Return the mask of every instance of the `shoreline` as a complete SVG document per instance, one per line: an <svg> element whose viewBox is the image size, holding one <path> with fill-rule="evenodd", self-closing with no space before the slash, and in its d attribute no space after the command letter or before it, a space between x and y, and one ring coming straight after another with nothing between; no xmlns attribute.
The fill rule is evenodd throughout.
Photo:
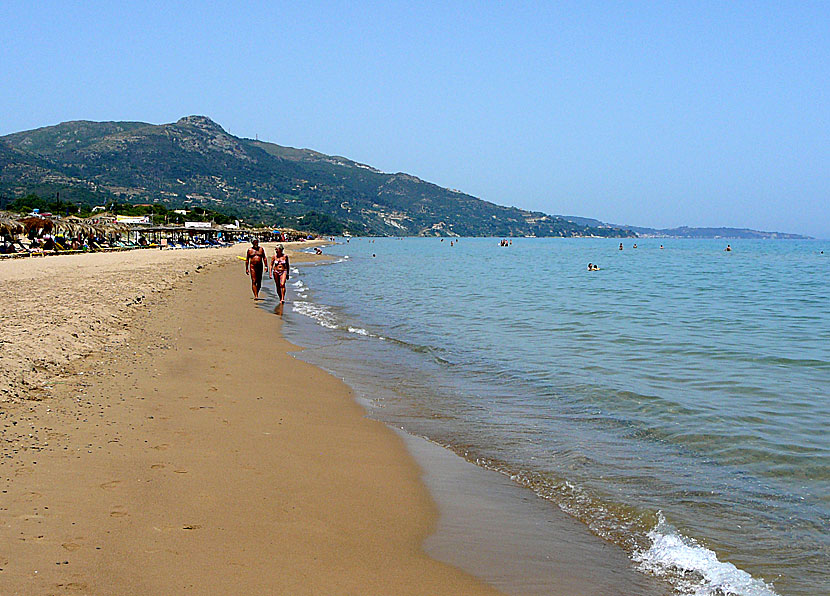
<svg viewBox="0 0 830 596"><path fill-rule="evenodd" d="M502 474L479 466L463 458L448 448L403 430L396 430L423 471L422 479L439 510L438 524L424 542L425 551L432 557L458 567L487 582L506 594L518 596L667 596L673 593L669 586L655 578L637 571L622 549L592 534L584 524Z"/></svg>
<svg viewBox="0 0 830 596"><path fill-rule="evenodd" d="M369 418L380 421L402 438L410 455L422 469L421 477L438 509L438 520L423 547L430 556L460 568L492 585L506 594L528 596L564 596L574 594L602 596L620 595L663 596L672 592L666 583L639 571L621 548L593 534L586 525L504 474L475 464L447 447L395 424L384 415L365 388L358 384L352 388L355 398ZM288 318L286 313L289 339L306 346L294 353L295 358L319 367L342 379L343 371L337 367L339 360L316 355L318 349L327 352L333 339L327 335L318 343L311 339L320 331L318 321L304 316ZM269 312L276 300L270 291L261 307ZM347 367L347 379L356 372Z"/></svg>
<svg viewBox="0 0 830 596"><path fill-rule="evenodd" d="M436 522L436 509L403 442L382 423L368 419L348 388L334 377L287 354L296 348L280 337L280 320L255 307L234 253L220 256L203 274L179 273L170 287L144 294L140 309L112 311L113 328L128 327L116 342L103 341L92 356L70 358L48 367L47 399L4 402L0 421L3 443L0 473L4 498L0 534L0 583L4 592L20 594L72 593L107 594L207 593L323 593L498 594L480 580L425 555L422 544Z"/></svg>

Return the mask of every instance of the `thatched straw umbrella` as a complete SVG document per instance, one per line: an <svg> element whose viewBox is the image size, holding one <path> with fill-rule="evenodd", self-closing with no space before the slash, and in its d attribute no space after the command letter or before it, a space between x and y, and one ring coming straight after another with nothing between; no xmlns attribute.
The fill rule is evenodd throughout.
<svg viewBox="0 0 830 596"><path fill-rule="evenodd" d="M24 227L17 219L12 217L5 213L0 213L0 233L5 234L15 235L24 231Z"/></svg>
<svg viewBox="0 0 830 596"><path fill-rule="evenodd" d="M26 234L29 235L33 230L38 231L45 231L49 232L54 228L54 223L51 219L35 216L29 216L18 221L23 225Z"/></svg>
<svg viewBox="0 0 830 596"><path fill-rule="evenodd" d="M114 222L112 223L107 223L102 226L106 232L111 233L127 233L130 231L130 227L124 223Z"/></svg>
<svg viewBox="0 0 830 596"><path fill-rule="evenodd" d="M55 231L73 236L82 235L86 236L93 233L97 233L98 231L95 226L85 219L74 216L67 216L55 222Z"/></svg>

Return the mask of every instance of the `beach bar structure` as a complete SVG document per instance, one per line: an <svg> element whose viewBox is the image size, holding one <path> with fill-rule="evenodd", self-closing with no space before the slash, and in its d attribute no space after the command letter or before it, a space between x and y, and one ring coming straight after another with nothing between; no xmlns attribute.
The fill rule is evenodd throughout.
<svg viewBox="0 0 830 596"><path fill-rule="evenodd" d="M137 241L142 237L154 244L163 244L164 240L175 242L208 242L212 241L233 242L248 240L255 238L263 242L286 240L291 242L310 237L308 233L290 229L279 230L270 228L243 228L206 222L186 222L185 225L130 225L131 240Z"/></svg>

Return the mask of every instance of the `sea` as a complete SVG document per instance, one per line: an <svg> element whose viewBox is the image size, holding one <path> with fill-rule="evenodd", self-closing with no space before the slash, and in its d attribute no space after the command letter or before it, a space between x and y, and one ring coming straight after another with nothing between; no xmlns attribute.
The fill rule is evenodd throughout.
<svg viewBox="0 0 830 596"><path fill-rule="evenodd" d="M640 572L659 578L676 594L817 596L830 592L830 242L778 240L623 239L592 239L514 238L504 247L497 238L350 238L325 248L330 261L293 267L283 329L289 340L306 348L301 357L337 374L352 386L372 416L450 449L476 465L499 472L584 524L595 535L620 547ZM588 272L589 261L601 269Z"/></svg>

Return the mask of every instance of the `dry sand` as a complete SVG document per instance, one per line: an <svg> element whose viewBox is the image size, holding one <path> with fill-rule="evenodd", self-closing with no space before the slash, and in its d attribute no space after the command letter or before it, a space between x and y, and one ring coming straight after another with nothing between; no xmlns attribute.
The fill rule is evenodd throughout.
<svg viewBox="0 0 830 596"><path fill-rule="evenodd" d="M280 337L280 318L254 306L242 263L235 258L245 247L212 251L148 251L0 262L2 325L0 369L6 401L0 408L0 594L488 594L496 592L469 575L425 556L421 546L435 521L436 510L402 441L382 424L366 419L347 387L333 377L286 354L291 346Z"/></svg>

